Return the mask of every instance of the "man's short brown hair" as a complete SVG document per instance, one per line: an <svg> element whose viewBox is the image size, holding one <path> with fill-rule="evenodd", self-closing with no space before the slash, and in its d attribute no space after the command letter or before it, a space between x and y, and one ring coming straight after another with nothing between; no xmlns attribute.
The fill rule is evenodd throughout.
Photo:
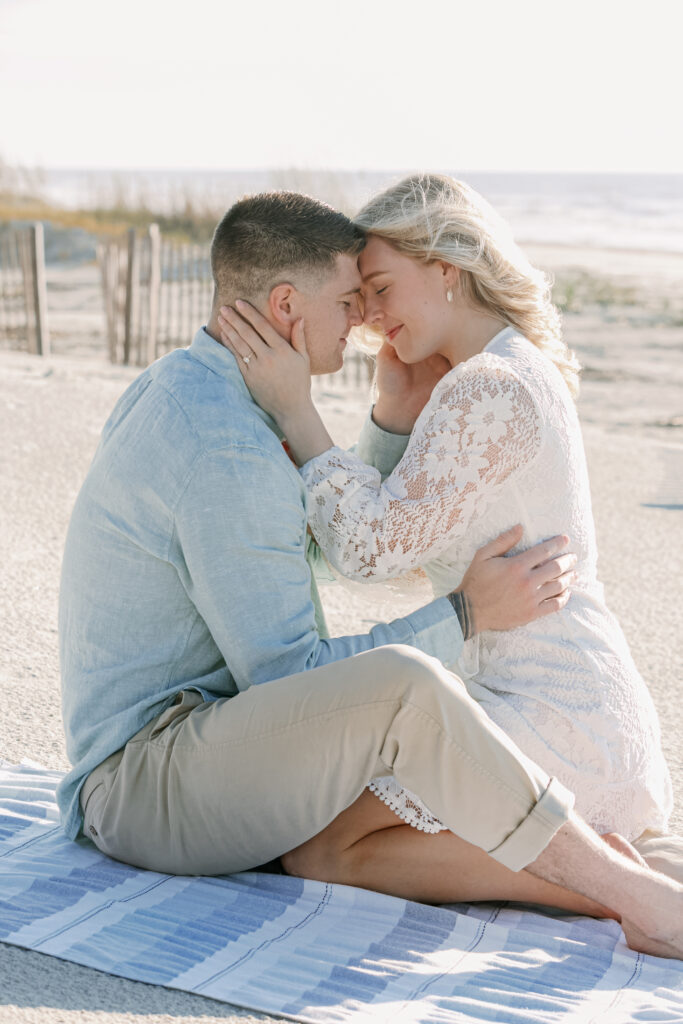
<svg viewBox="0 0 683 1024"><path fill-rule="evenodd" d="M346 216L312 197L295 192L277 191L249 196L235 203L222 218L215 231L211 248L211 265L217 293L223 301L241 296L253 300L262 298L278 283L301 274L322 274L333 269L336 257L341 254L358 255L365 243L364 233Z"/></svg>

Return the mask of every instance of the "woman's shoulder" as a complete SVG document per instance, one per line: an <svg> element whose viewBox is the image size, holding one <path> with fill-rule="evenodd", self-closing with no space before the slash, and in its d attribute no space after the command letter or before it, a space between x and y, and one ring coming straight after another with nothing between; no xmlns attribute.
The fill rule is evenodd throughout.
<svg viewBox="0 0 683 1024"><path fill-rule="evenodd" d="M487 347L487 349L452 368L441 380L433 392L433 396L442 398L450 393L481 395L482 399L492 400L498 395L529 391L528 385L520 366L518 366L514 355ZM525 341L520 335L520 341Z"/></svg>
<svg viewBox="0 0 683 1024"><path fill-rule="evenodd" d="M483 351L456 366L443 377L438 387L444 392L470 389L478 383L485 386L484 390L491 394L515 391L528 394L532 400L543 405L543 394L549 387L554 388L561 382L566 387L553 363L543 351L514 327L508 326L498 333L487 345Z"/></svg>
<svg viewBox="0 0 683 1024"><path fill-rule="evenodd" d="M459 414L469 423L473 417L493 418L496 422L513 424L520 432L527 432L531 429L540 436L546 421L534 390L513 355L488 347L484 351L457 365L444 376L434 390L428 404L423 411L424 423L439 421L445 416L450 420ZM529 345L520 335L516 334L522 343Z"/></svg>

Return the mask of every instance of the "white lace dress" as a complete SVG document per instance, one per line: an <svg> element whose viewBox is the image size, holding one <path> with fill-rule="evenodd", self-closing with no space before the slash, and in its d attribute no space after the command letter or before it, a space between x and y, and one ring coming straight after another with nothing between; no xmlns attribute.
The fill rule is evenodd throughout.
<svg viewBox="0 0 683 1024"><path fill-rule="evenodd" d="M672 803L671 783L661 750L659 723L651 697L632 660L622 631L606 607L596 572L597 555L587 470L577 412L563 378L548 358L510 327L495 336L483 353L454 368L438 384L416 424L402 460L386 480L353 454L334 447L306 464L301 471L309 493L309 522L323 552L341 576L376 583L422 565L438 597L458 586L477 549L517 522L524 525L524 537L520 550L559 533L567 533L579 558L572 596L564 610L512 631L482 633L465 643L461 659L449 667L463 679L471 695L526 754L575 793L577 809L598 832L616 831L632 839L648 828L665 830ZM419 799L390 777L374 779L371 788L406 822L429 832L445 828Z"/></svg>

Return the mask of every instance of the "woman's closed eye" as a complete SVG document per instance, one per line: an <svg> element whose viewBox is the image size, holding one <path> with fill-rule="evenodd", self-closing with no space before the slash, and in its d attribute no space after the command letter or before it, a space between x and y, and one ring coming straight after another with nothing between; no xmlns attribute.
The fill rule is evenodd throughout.
<svg viewBox="0 0 683 1024"><path fill-rule="evenodd" d="M385 292L388 288L390 286L386 285L381 288L376 290L376 295L380 295Z"/></svg>

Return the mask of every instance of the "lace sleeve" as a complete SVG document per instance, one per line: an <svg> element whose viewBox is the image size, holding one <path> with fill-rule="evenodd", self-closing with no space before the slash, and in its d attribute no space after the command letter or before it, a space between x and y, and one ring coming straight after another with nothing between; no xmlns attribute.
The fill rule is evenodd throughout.
<svg viewBox="0 0 683 1024"><path fill-rule="evenodd" d="M541 417L527 388L500 358L484 353L450 372L437 386L415 426L403 458L383 484L378 471L364 464L357 456L335 447L308 462L300 469L309 493L309 522L326 557L342 575L373 583L391 578L435 558L465 531L474 514L480 514L504 483L527 469L540 449L542 433Z"/></svg>

